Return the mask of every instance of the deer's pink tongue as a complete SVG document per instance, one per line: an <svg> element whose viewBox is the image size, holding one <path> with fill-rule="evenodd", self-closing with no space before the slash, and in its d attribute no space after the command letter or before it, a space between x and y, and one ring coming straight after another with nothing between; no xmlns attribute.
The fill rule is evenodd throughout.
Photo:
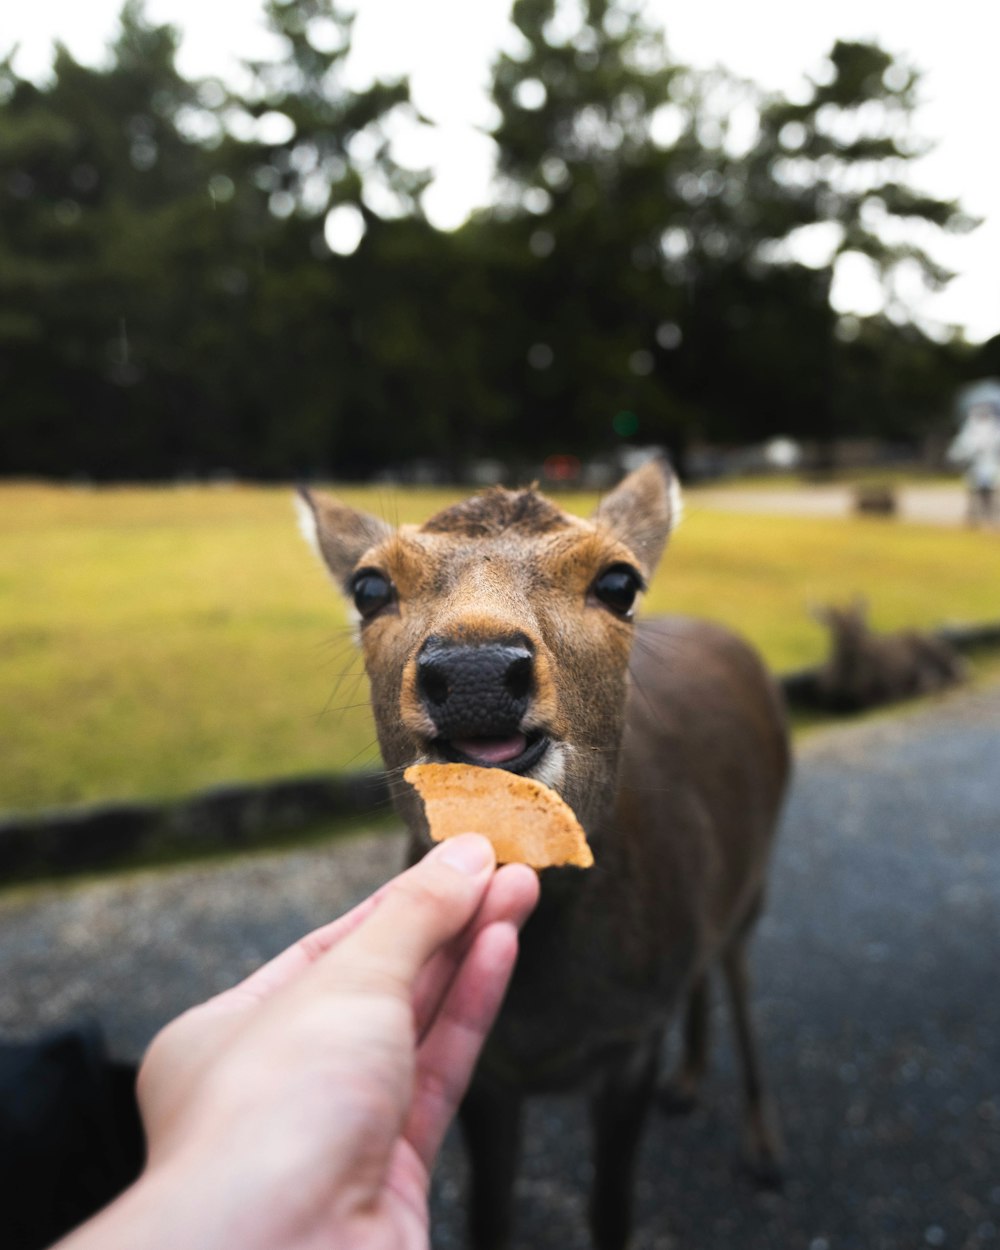
<svg viewBox="0 0 1000 1250"><path fill-rule="evenodd" d="M504 738L453 739L451 745L455 750L472 759L487 765L502 764L520 756L526 748L527 740L523 734L518 733Z"/></svg>

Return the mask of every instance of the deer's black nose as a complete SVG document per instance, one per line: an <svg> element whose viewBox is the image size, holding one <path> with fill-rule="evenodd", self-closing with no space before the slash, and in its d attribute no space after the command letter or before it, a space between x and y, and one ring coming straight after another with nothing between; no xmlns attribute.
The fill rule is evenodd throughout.
<svg viewBox="0 0 1000 1250"><path fill-rule="evenodd" d="M431 636L422 648L417 659L417 687L424 706L440 734L448 739L501 737L518 731L534 689L534 653L528 639L474 644L451 641Z"/></svg>

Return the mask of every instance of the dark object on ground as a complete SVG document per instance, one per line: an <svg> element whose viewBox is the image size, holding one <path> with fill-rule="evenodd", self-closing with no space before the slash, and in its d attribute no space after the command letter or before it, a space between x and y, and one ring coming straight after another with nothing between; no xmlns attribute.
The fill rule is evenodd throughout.
<svg viewBox="0 0 1000 1250"><path fill-rule="evenodd" d="M832 645L830 658L817 674L816 689L820 705L836 711L857 711L935 692L957 684L965 678L965 667L951 646L941 638L911 630L884 636L874 633L867 624L865 602L859 599L847 608L828 607L814 609L815 618L830 629Z"/></svg>
<svg viewBox="0 0 1000 1250"><path fill-rule="evenodd" d="M888 516L895 516L898 510L898 502L894 488L885 485L874 484L858 486L854 493L854 512L865 515Z"/></svg>
<svg viewBox="0 0 1000 1250"><path fill-rule="evenodd" d="M101 1033L94 1027L52 1033L34 1042L0 1042L0 1206L5 1250L42 1250L102 1208L136 1178L142 1166L144 1146L135 1093L136 1067L108 1059Z"/></svg>

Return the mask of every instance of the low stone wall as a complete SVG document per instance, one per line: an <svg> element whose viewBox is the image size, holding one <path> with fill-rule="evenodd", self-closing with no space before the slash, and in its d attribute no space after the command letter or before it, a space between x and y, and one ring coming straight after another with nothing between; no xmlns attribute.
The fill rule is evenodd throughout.
<svg viewBox="0 0 1000 1250"><path fill-rule="evenodd" d="M173 803L110 803L0 818L0 883L88 871L163 856L247 847L303 831L320 822L369 814L389 805L389 791L384 775L376 772L298 778L260 784L234 784L215 787Z"/></svg>
<svg viewBox="0 0 1000 1250"><path fill-rule="evenodd" d="M385 776L377 771L281 780L269 783L221 785L172 803L121 802L0 817L0 886L8 882L86 872L173 855L249 847L299 833L320 822L370 815L389 806L389 791ZM979 626L958 626L941 628L936 634L962 653L1000 645L999 623ZM814 708L819 704L816 667L782 675L779 679L790 707Z"/></svg>

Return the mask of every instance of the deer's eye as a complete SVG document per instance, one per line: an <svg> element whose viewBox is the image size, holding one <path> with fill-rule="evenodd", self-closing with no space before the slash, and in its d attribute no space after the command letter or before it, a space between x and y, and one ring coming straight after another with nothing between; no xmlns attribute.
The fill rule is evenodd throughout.
<svg viewBox="0 0 1000 1250"><path fill-rule="evenodd" d="M362 569L356 573L352 579L350 588L356 608L363 620L369 620L394 600L395 592L391 583L384 575L373 569Z"/></svg>
<svg viewBox="0 0 1000 1250"><path fill-rule="evenodd" d="M595 598L618 615L624 617L630 616L638 593L643 587L643 580L635 569L625 564L617 564L611 566L598 575L593 584L592 593Z"/></svg>

